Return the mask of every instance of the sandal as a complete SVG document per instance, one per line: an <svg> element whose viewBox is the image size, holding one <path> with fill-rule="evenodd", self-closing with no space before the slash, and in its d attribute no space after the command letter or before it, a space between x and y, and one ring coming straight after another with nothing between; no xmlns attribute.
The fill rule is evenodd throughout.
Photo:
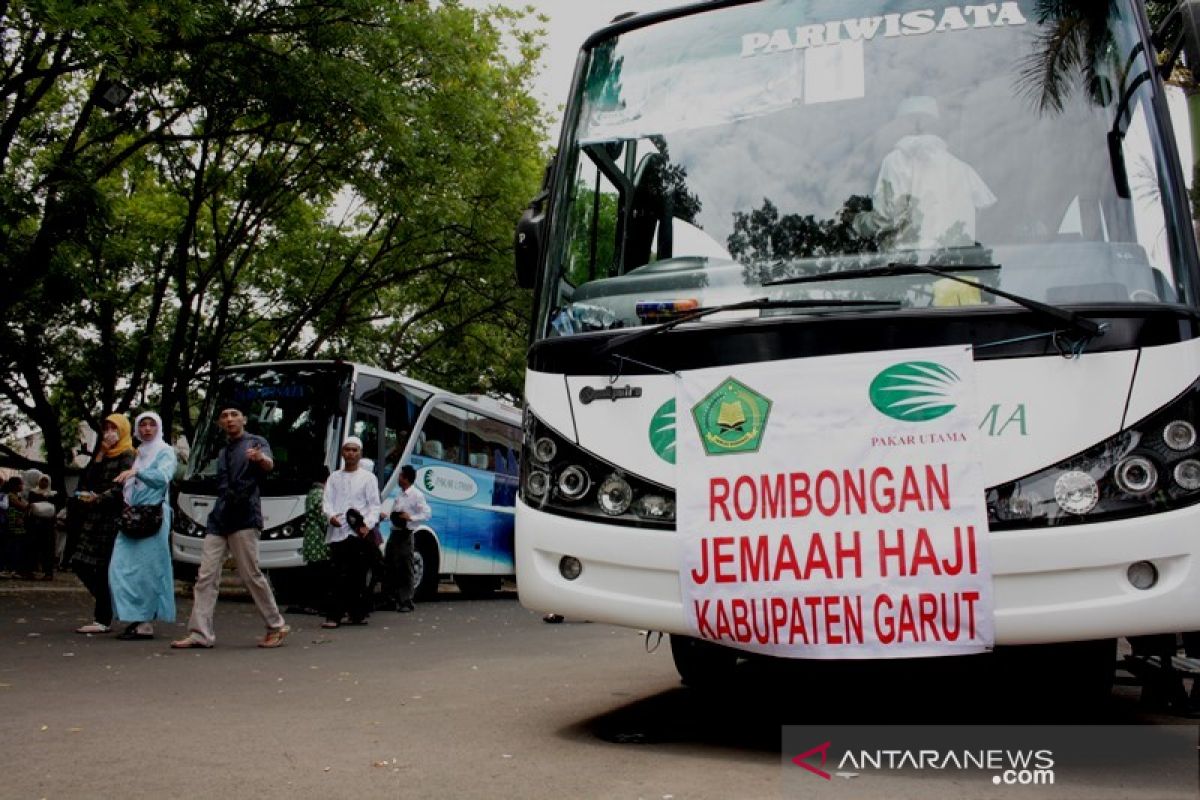
<svg viewBox="0 0 1200 800"><path fill-rule="evenodd" d="M122 633L118 634L116 638L120 640L150 640L154 638L153 633L139 630L141 623L132 623Z"/></svg>
<svg viewBox="0 0 1200 800"><path fill-rule="evenodd" d="M170 647L174 649L211 649L213 645L207 644L196 638L189 636L189 637L171 642Z"/></svg>
<svg viewBox="0 0 1200 800"><path fill-rule="evenodd" d="M95 634L111 633L111 627L95 621L75 629L75 633L88 635Z"/></svg>
<svg viewBox="0 0 1200 800"><path fill-rule="evenodd" d="M279 628L270 630L258 643L258 646L264 648L276 648L281 646L285 638L290 632L290 627L286 624Z"/></svg>

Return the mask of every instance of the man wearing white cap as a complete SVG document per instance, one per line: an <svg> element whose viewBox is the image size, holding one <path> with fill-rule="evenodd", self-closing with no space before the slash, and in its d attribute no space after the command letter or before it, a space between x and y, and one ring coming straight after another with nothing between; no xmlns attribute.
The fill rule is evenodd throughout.
<svg viewBox="0 0 1200 800"><path fill-rule="evenodd" d="M379 521L381 504L377 480L372 472L361 468L362 442L357 436L350 436L343 443L341 450L344 467L330 475L325 487L323 509L329 523L326 536L332 558L335 583L323 627L336 628L347 615L351 624L365 624L370 609L366 580L373 545L368 537L371 528Z"/></svg>

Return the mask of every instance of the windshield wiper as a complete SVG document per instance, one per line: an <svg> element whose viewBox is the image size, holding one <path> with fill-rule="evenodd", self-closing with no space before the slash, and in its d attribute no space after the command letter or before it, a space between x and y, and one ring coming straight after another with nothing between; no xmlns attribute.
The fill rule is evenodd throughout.
<svg viewBox="0 0 1200 800"><path fill-rule="evenodd" d="M1101 325L1074 312L995 288L927 265L893 262L881 267L873 267L789 278L763 283L767 287L879 277L927 274L955 281L1008 300L1029 310L1045 319L1063 324L1089 338L1102 334L1104 330ZM948 268L957 272L968 271L992 271L1001 269L1000 265L955 265Z"/></svg>
<svg viewBox="0 0 1200 800"><path fill-rule="evenodd" d="M681 324L697 320L715 313L730 311L764 309L858 307L877 307L900 308L901 302L889 300L802 299L796 300L782 300L767 298L758 298L750 300L700 309L675 319L650 327L642 328L627 334L617 336L604 342L596 351L597 355L606 355L637 340L655 335L671 329Z"/></svg>

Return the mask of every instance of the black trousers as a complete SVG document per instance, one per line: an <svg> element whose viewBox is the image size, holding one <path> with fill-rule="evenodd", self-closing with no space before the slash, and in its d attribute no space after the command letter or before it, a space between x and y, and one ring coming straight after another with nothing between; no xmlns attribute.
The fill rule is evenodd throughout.
<svg viewBox="0 0 1200 800"><path fill-rule="evenodd" d="M108 561L99 565L85 564L76 562L73 570L95 600L93 618L97 622L111 627L113 616L113 608L108 577Z"/></svg>
<svg viewBox="0 0 1200 800"><path fill-rule="evenodd" d="M385 593L388 599L398 606L412 603L414 596L414 533L403 527L394 526L385 546L384 557L386 566L385 577Z"/></svg>
<svg viewBox="0 0 1200 800"><path fill-rule="evenodd" d="M371 562L370 543L356 535L330 545L333 577L333 589L326 615L326 620L341 621L344 615L352 622L365 620L370 613L368 590L366 583L368 569Z"/></svg>
<svg viewBox="0 0 1200 800"><path fill-rule="evenodd" d="M44 518L29 516L26 521L27 538L30 548L28 563L29 568L38 570L47 575L53 575L56 567L55 549L56 545L55 518Z"/></svg>
<svg viewBox="0 0 1200 800"><path fill-rule="evenodd" d="M332 561L327 559L319 562L308 563L303 567L304 573L300 595L306 609L318 611L323 615L331 607L333 591L335 587L335 574Z"/></svg>

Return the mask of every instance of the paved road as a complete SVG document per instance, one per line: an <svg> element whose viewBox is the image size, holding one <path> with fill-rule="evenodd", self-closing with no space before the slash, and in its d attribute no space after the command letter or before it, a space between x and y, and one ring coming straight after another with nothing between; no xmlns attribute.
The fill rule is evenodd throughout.
<svg viewBox="0 0 1200 800"><path fill-rule="evenodd" d="M979 712L980 684L968 678L883 672L823 673L816 680L747 669L724 695L698 695L679 686L666 645L649 654L639 632L575 621L549 626L518 604L512 591L488 600L466 600L448 590L414 614L376 613L368 627L321 631L316 617L290 616L294 632L286 647L270 652L253 646L262 628L250 602L224 599L217 610L218 647L210 651L170 651L167 640L182 633L183 625L161 626L155 642L122 642L110 636L81 637L69 631L88 619L88 599L67 577L44 587L0 586L0 798L180 797L402 798L740 798L780 796L780 725L806 720L915 722L933 718L980 721L1000 711ZM1128 691L1095 717L1108 721L1138 720L1141 714ZM1035 709L1005 709L1008 720L1045 716ZM191 601L180 598L180 620L185 619Z"/></svg>

